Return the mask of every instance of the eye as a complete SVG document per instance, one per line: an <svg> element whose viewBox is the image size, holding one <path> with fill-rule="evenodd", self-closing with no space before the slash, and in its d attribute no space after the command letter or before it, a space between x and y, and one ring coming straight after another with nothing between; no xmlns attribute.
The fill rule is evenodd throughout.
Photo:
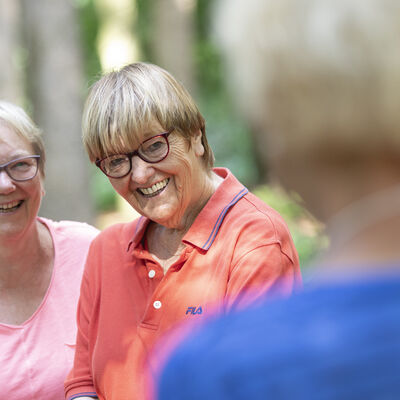
<svg viewBox="0 0 400 400"><path fill-rule="evenodd" d="M108 168L115 169L119 167L124 164L127 160L128 159L124 156L121 156L106 160Z"/></svg>
<svg viewBox="0 0 400 400"><path fill-rule="evenodd" d="M162 153L165 149L167 146L167 144L163 136L159 136L154 138L153 138L143 143L139 150L142 154L150 155Z"/></svg>
<svg viewBox="0 0 400 400"><path fill-rule="evenodd" d="M107 174L119 174L124 171L125 171L126 168L129 168L129 160L126 155L114 155L103 160L100 166L103 171Z"/></svg>
<svg viewBox="0 0 400 400"><path fill-rule="evenodd" d="M32 167L34 165L34 161L31 159L22 159L10 164L9 168L12 170L19 171L25 171Z"/></svg>
<svg viewBox="0 0 400 400"><path fill-rule="evenodd" d="M157 140L157 141L153 143L146 147L146 151L149 152L155 152L160 150L165 144L166 143L161 140Z"/></svg>

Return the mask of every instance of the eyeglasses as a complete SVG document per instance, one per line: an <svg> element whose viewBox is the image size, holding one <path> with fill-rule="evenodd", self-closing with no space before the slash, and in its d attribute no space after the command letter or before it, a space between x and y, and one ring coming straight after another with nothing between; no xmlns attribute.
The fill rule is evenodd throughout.
<svg viewBox="0 0 400 400"><path fill-rule="evenodd" d="M131 172L132 166L132 158L136 156L149 163L157 163L166 158L169 152L169 147L168 136L172 131L162 133L151 137L143 142L141 144L137 150L129 153L113 155L102 159L95 162L96 166L100 168L103 173L109 177L114 178L123 178Z"/></svg>
<svg viewBox="0 0 400 400"><path fill-rule="evenodd" d="M0 165L0 173L3 169L7 173L9 177L15 181L26 181L32 179L36 176L38 169L40 155L33 155L31 156L18 158L10 161L4 164Z"/></svg>

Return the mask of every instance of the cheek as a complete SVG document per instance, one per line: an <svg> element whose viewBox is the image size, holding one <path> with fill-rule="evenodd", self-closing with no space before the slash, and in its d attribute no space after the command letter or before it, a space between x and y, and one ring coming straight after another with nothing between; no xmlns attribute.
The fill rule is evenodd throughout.
<svg viewBox="0 0 400 400"><path fill-rule="evenodd" d="M41 197L44 197L46 193L44 185L44 181L42 176L41 174L39 179L40 183L40 189Z"/></svg>
<svg viewBox="0 0 400 400"><path fill-rule="evenodd" d="M116 192L122 196L128 191L129 187L129 181L126 181L124 178L120 179L110 179L109 177L109 181L111 185Z"/></svg>
<svg viewBox="0 0 400 400"><path fill-rule="evenodd" d="M41 178L35 177L25 189L29 197L29 202L26 204L29 204L28 211L31 216L37 216L44 194L44 188L43 183Z"/></svg>
<svg viewBox="0 0 400 400"><path fill-rule="evenodd" d="M45 191L42 177L40 175L36 177L31 181L31 185L29 189L30 193L36 198L38 198L42 199L45 193Z"/></svg>
<svg viewBox="0 0 400 400"><path fill-rule="evenodd" d="M187 157L187 152L180 151L175 154L176 166L176 175L177 179L175 179L176 183L177 190L190 190L192 182L192 165L190 161Z"/></svg>
<svg viewBox="0 0 400 400"><path fill-rule="evenodd" d="M118 193L120 192L120 189L118 183L114 182L110 180L110 183L114 190Z"/></svg>

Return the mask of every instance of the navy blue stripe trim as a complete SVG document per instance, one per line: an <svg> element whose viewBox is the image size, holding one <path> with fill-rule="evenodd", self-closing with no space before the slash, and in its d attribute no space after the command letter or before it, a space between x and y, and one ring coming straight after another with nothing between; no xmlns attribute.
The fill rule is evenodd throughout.
<svg viewBox="0 0 400 400"><path fill-rule="evenodd" d="M228 210L238 201L248 193L248 189L247 188L243 188L231 201L232 202L228 203L221 212L218 218L208 239L201 247L202 249L207 250L208 250L215 238L218 232L220 226Z"/></svg>
<svg viewBox="0 0 400 400"><path fill-rule="evenodd" d="M98 398L97 393L93 392L83 392L72 396L67 399L69 400L78 399L79 397L88 396L86 397Z"/></svg>

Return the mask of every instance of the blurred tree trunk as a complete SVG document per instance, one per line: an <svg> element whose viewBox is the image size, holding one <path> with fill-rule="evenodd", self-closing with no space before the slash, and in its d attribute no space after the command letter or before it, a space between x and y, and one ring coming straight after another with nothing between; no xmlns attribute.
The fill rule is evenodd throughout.
<svg viewBox="0 0 400 400"><path fill-rule="evenodd" d="M0 52L1 56L0 79L0 98L21 105L23 101L23 95L22 82L18 60L18 51L21 55L22 49L20 43L20 37L19 33L20 23L20 11L19 2L15 0L0 0Z"/></svg>
<svg viewBox="0 0 400 400"><path fill-rule="evenodd" d="M173 74L175 78L182 82L191 94L194 95L196 90L193 58L194 56L195 28L194 24L195 0L155 0L153 7L154 34L152 44L152 53L155 59L155 62Z"/></svg>
<svg viewBox="0 0 400 400"><path fill-rule="evenodd" d="M82 98L84 91L84 70L79 38L77 14L70 0L22 0L25 32L29 54L28 75L27 83L32 103L36 123L43 129L47 153L46 176L46 194L40 215L56 219L68 219L92 221L93 212L89 194L88 175L88 163L81 142L81 128Z"/></svg>

